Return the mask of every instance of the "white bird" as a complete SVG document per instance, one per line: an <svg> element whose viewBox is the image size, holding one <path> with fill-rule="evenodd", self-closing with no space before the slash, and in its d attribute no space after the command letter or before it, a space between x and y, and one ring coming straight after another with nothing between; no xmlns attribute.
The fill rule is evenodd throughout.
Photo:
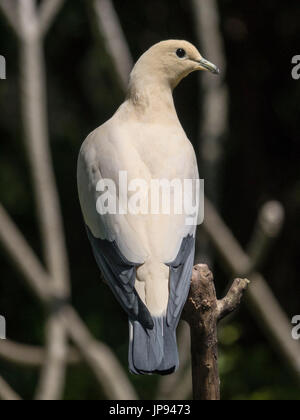
<svg viewBox="0 0 300 420"><path fill-rule="evenodd" d="M196 224L186 224L186 214L177 214L174 210L165 215L160 205L158 214L120 211L106 213L99 211L99 198L101 194L101 181L109 180L115 184L118 200L134 198L133 190L124 195L122 183L126 174L127 182L143 180L149 194L153 180L199 180L195 152L178 119L172 95L173 90L184 77L196 70L206 70L219 74L217 67L203 58L196 48L187 41L171 40L158 43L141 56L131 72L127 97L113 117L90 134L82 145L78 162L78 183L79 197L88 235L97 263L113 293L128 315L130 324L129 369L134 374L166 374L174 372L179 365L176 338L176 330L189 290L194 259ZM114 198L113 193L105 190L107 201ZM146 201L146 209L150 209L150 203Z"/></svg>

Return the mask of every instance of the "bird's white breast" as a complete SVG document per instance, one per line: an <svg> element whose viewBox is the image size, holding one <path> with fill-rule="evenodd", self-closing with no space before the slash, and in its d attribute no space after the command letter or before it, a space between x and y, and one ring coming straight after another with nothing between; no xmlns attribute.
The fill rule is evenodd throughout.
<svg viewBox="0 0 300 420"><path fill-rule="evenodd" d="M116 241L127 259L132 261L143 262L151 257L165 263L172 261L176 256L183 238L188 234L194 233L195 228L186 226L184 215L149 215L112 215L100 216L96 210L96 202L99 195L96 191L96 185L101 178L113 179L118 188L120 171L126 171L128 176L128 184L131 180L138 179L145 180L149 186L152 179L166 179L170 181L177 179L194 179L198 177L197 165L194 151L180 124L144 123L135 119L126 119L121 112L116 114L112 119L92 133L84 143L80 154L78 168L78 182L80 199L85 221L95 236Z"/></svg>

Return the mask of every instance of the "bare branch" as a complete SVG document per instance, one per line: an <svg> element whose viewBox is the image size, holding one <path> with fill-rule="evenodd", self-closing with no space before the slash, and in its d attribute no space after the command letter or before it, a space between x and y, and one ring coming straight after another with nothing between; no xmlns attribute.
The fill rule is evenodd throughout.
<svg viewBox="0 0 300 420"><path fill-rule="evenodd" d="M18 16L16 12L16 7L15 0L0 0L0 9L5 17L6 17L7 21L17 36L21 36L20 30L19 27Z"/></svg>
<svg viewBox="0 0 300 420"><path fill-rule="evenodd" d="M14 223L0 203L0 240L11 258L16 268L23 274L26 279L28 284L43 302L49 302L53 296L50 286L50 279L32 250Z"/></svg>
<svg viewBox="0 0 300 420"><path fill-rule="evenodd" d="M220 385L218 365L217 312L217 302L216 293L213 280L213 276L207 265L200 264L194 267L191 283L190 293L182 314L182 319L186 320L189 324L191 329L192 365L193 393L194 400L220 400Z"/></svg>
<svg viewBox="0 0 300 420"><path fill-rule="evenodd" d="M39 366L43 364L45 359L45 354L43 348L33 346L29 346L21 344L16 343L9 340L4 340L0 342L0 357L6 361L12 363L23 366Z"/></svg>
<svg viewBox="0 0 300 420"><path fill-rule="evenodd" d="M182 318L189 323L191 330L192 354L192 364L193 392L195 400L220 400L220 383L218 367L218 353L217 324L219 319L236 309L240 302L242 295L249 283L247 280L235 280L234 284L225 298L221 302L217 300L215 288L212 274L207 265L200 264L194 267L189 296L183 311Z"/></svg>
<svg viewBox="0 0 300 420"><path fill-rule="evenodd" d="M39 30L36 12L36 4L35 0L19 0L16 4L16 9L18 14L19 24L21 34L20 41L24 42L29 41L33 42L33 40L38 41L39 35Z"/></svg>
<svg viewBox="0 0 300 420"><path fill-rule="evenodd" d="M47 117L45 72L44 59L41 42L33 36L21 43L20 67L22 71L21 77L22 105L22 116L25 133L26 146L31 167L40 227L44 246L46 263L57 293L63 297L69 295L69 277L67 257L59 202L50 151L49 143ZM32 0L20 0L20 11L24 32L28 33L35 18L36 11L32 9Z"/></svg>
<svg viewBox="0 0 300 420"><path fill-rule="evenodd" d="M50 303L54 297L53 291L50 285L51 283L51 279L46 273L31 249L1 205L0 208L0 239L6 248L18 268L25 276L30 286L38 295L38 296L42 301ZM56 338L56 333L48 337L48 338L52 344ZM58 375L65 370L57 370L57 375ZM61 390L61 381L57 381L60 385ZM64 355L61 350L59 354ZM56 345L61 345L58 341ZM52 356L50 357L56 357L56 354ZM51 374L55 371L52 369Z"/></svg>
<svg viewBox="0 0 300 420"><path fill-rule="evenodd" d="M223 154L223 140L228 128L228 90L225 84L226 62L222 35L220 29L218 6L216 0L208 0L204 1L192 0L192 5L197 37L204 57L215 63L221 70L221 76L214 77L207 73L201 73L201 109L203 109L203 114L201 117L202 124L200 136L200 156L206 181L206 190L209 197L214 201L218 198L218 180L220 169L220 164Z"/></svg>
<svg viewBox="0 0 300 420"><path fill-rule="evenodd" d="M10 340L2 340L0 343L0 358L10 363L16 364L22 366L35 367L39 367L45 363L46 357L46 352L42 347L26 345L14 342ZM80 363L80 357L78 353L75 349L69 349L67 359L68 363L72 365Z"/></svg>
<svg viewBox="0 0 300 420"><path fill-rule="evenodd" d="M227 294L223 299L218 301L217 305L218 313L218 319L220 320L236 310L239 306L244 293L250 284L249 280L245 279L235 279L233 284Z"/></svg>
<svg viewBox="0 0 300 420"><path fill-rule="evenodd" d="M22 116L26 142L32 175L38 216L44 250L47 269L50 275L51 290L57 298L66 298L70 295L69 272L61 212L50 153L47 118L45 68L40 29L35 0L19 0L19 14L23 36L21 40L20 56L21 80L21 92ZM64 383L64 378L67 347L67 338L62 326L55 322L56 317L54 313L50 319L47 330L47 359L43 368L38 389L38 399L57 400L62 393ZM46 19L45 26L53 9L42 5L42 17ZM51 1L53 7L58 6L55 1Z"/></svg>
<svg viewBox="0 0 300 420"><path fill-rule="evenodd" d="M98 29L103 37L108 51L114 63L114 65L122 85L123 90L126 91L129 79L129 75L133 67L133 62L127 41L123 32L117 13L116 13L111 0L91 0L93 3L94 9L97 19Z"/></svg>
<svg viewBox="0 0 300 420"><path fill-rule="evenodd" d="M1 375L0 378L0 399L8 401L20 401L21 399L16 393L6 382L2 377Z"/></svg>
<svg viewBox="0 0 300 420"><path fill-rule="evenodd" d="M177 373L161 380L158 396L158 399L173 400L182 400L190 397L193 391L191 378L192 372L190 363L181 360L181 365ZM247 280L236 279L231 288L224 299L218 300L216 304L214 303L213 319L216 327L218 321L236 310L239 306L243 295L249 285L249 281ZM190 296L190 302L194 305L188 310L189 304L188 302L183 314L183 318L191 323L191 311L194 312L196 307L196 316L199 317L198 306L203 302L207 301L207 295L209 288L205 282L205 292L201 291L201 297L199 297L199 289L195 291L195 287L197 284L198 279L194 274L192 281L192 290ZM203 276L203 269L200 267L206 267L208 266L196 266L194 270L198 271L199 267L201 268L200 274ZM216 297L214 292L210 298L211 301L215 301ZM186 348L184 352L189 351L190 346L186 344ZM188 343L189 340L184 336L185 342ZM202 318L197 321L201 323ZM213 279L209 276L210 281ZM214 379L218 382L218 378Z"/></svg>
<svg viewBox="0 0 300 420"><path fill-rule="evenodd" d="M282 204L276 201L269 201L261 208L253 235L247 248L247 253L251 259L251 271L259 270L262 266L269 252L271 246L279 234L283 225L285 214Z"/></svg>
<svg viewBox="0 0 300 420"><path fill-rule="evenodd" d="M43 37L46 34L50 27L56 16L59 12L63 5L65 0L43 0L43 1L39 9L38 17L39 23L40 33Z"/></svg>
<svg viewBox="0 0 300 420"><path fill-rule="evenodd" d="M290 332L291 328L289 320L271 290L267 283L261 274L251 272L252 263L249 257L243 250L233 235L220 217L212 204L206 198L205 207L205 214L204 227L221 258L226 269L234 276L239 276L248 277L251 283L247 297L252 314L257 321L259 326L264 329L267 334L275 344L274 349L276 349L282 359L290 368L292 373L300 380L300 345L298 341L293 340Z"/></svg>
<svg viewBox="0 0 300 420"><path fill-rule="evenodd" d="M113 399L137 399L136 394L129 380L127 379L121 366L109 348L105 345L93 339L89 332L76 313L70 306L64 311L63 322L70 336L80 351L84 359L95 373L96 377L106 393L107 397ZM49 277L43 270L33 252L20 233L1 206L0 207L0 240L27 281L39 298L48 305L52 303L54 298L51 287L48 286L51 284ZM115 378L119 378L117 382Z"/></svg>
<svg viewBox="0 0 300 420"><path fill-rule="evenodd" d="M109 348L109 347L93 338L72 307L69 306L64 309L61 314L64 324L68 331L69 335L74 343L75 343L81 354L102 386L103 390L109 399L114 400L133 400L137 399L137 396L123 369Z"/></svg>
<svg viewBox="0 0 300 420"><path fill-rule="evenodd" d="M36 400L44 400L48 401L61 399L64 390L65 380L65 364L67 361L67 352L68 352L66 331L64 327L61 323L57 313L54 312L48 319L46 325L46 356L36 393Z"/></svg>
<svg viewBox="0 0 300 420"><path fill-rule="evenodd" d="M206 194L217 205L220 194L220 185L221 167L224 156L224 141L228 128L228 90L225 83L226 59L224 52L223 38L220 30L218 5L216 0L209 0L203 1L191 0L192 11L194 19L197 38L202 55L218 66L221 70L221 74L217 77L205 72L199 72L199 93L200 109L199 119L200 123L197 147L200 161L201 173L201 177L205 179L205 186ZM197 237L197 251L196 260L207 261L212 267L214 255L207 237L202 231Z"/></svg>

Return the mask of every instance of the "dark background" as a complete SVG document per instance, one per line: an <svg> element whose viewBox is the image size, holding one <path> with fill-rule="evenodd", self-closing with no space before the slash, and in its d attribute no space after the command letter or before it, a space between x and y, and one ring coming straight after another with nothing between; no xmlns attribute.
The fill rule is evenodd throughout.
<svg viewBox="0 0 300 420"><path fill-rule="evenodd" d="M299 259L300 239L299 230L300 196L299 162L300 106L300 81L294 81L291 76L291 58L300 53L300 5L298 0L281 1L277 0L223 0L218 3L221 11L221 28L224 39L228 64L226 79L230 93L230 129L225 141L220 190L220 210L225 220L241 243L245 246L250 238L259 208L267 200L276 199L282 202L286 211L286 220L283 231L263 268L263 272L289 318L300 313ZM123 94L108 54L95 38L85 0L67 1L47 37L45 48L47 66L49 115L52 153L63 213L72 274L73 303L95 336L109 344L123 364L127 367L127 320L107 288L99 281L100 275L93 259L83 226L76 189L76 168L78 152L82 142L89 132L109 118L123 99ZM300 399L299 387L247 310L243 308L220 333L221 350L220 363L223 399ZM27 157L24 148L20 112L18 53L17 41L0 15L0 53L7 59L7 80L0 83L0 200L15 220L36 252L42 255ZM170 38L186 39L197 44L194 22L189 0L177 0L115 0L114 4L118 13L133 56L135 60L153 43ZM7 318L9 338L29 344L43 344L44 310L28 290L0 247L0 312ZM176 105L180 119L190 139L197 142L200 94L197 77L195 73L182 82L175 92ZM103 398L87 368L79 366L68 370L68 385L65 397L69 399ZM33 369L15 367L0 361L0 371L14 388L27 398L31 398L38 372ZM131 377L141 397L150 399L154 394L157 378ZM217 264L217 286L221 292L229 280Z"/></svg>

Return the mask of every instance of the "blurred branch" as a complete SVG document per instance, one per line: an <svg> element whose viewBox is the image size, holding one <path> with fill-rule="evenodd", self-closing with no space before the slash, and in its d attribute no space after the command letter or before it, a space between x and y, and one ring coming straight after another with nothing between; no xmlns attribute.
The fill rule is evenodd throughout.
<svg viewBox="0 0 300 420"><path fill-rule="evenodd" d="M76 345L84 359L102 386L103 391L110 400L136 400L137 396L122 367L108 346L101 342L95 340L91 335L77 314L71 306L66 306L62 312L62 318L72 340Z"/></svg>
<svg viewBox="0 0 300 420"><path fill-rule="evenodd" d="M59 12L63 5L65 0L43 0L39 8L39 18L38 16L40 33L42 36L46 34L50 27L56 16Z"/></svg>
<svg viewBox="0 0 300 420"><path fill-rule="evenodd" d="M276 201L269 201L261 208L253 235L247 248L247 253L251 259L251 271L255 271L260 269L265 261L266 258L273 243L278 236L283 225L285 214L282 204Z"/></svg>
<svg viewBox="0 0 300 420"><path fill-rule="evenodd" d="M130 382L127 378L121 366L109 348L105 345L93 339L89 332L72 307L67 305L64 301L55 297L52 292L48 275L43 270L33 252L22 236L22 235L0 205L0 240L25 279L39 298L47 305L56 308L59 322L63 323L67 331L79 350L83 358L94 373L102 388L109 399L137 399L136 394Z"/></svg>
<svg viewBox="0 0 300 420"><path fill-rule="evenodd" d="M14 342L10 340L2 340L0 343L0 358L8 362L23 366L39 367L45 363L46 357L46 352L42 347L26 345ZM69 349L67 358L67 362L72 365L80 363L80 357L78 353L75 349Z"/></svg>
<svg viewBox="0 0 300 420"><path fill-rule="evenodd" d="M38 296L42 302L49 302L53 297L52 291L50 285L49 275L47 274L32 250L14 223L1 204L0 205L0 240L2 244L14 263L14 267L25 277L29 286Z"/></svg>
<svg viewBox="0 0 300 420"><path fill-rule="evenodd" d="M1 400L10 401L20 401L21 399L16 393L6 382L2 377L1 375L0 377L0 398Z"/></svg>
<svg viewBox="0 0 300 420"><path fill-rule="evenodd" d="M18 16L16 12L16 1L14 0L0 0L0 9L5 17L7 21L17 36L20 36L19 24L18 20Z"/></svg>
<svg viewBox="0 0 300 420"><path fill-rule="evenodd" d="M252 265L251 260L241 247L229 229L224 223L211 203L206 198L205 207L205 214L204 227L221 258L225 267L231 275L236 276L248 277L251 282L251 286L247 295L247 299L252 315L256 319L259 326L263 329L274 344L274 347L282 359L289 367L294 375L300 380L300 343L292 339L290 322L262 275L252 271Z"/></svg>
<svg viewBox="0 0 300 420"><path fill-rule="evenodd" d="M291 340L289 322L262 276L253 273L254 269L259 268L268 251L271 240L277 233L282 223L282 211L277 204L272 203L263 208L260 217L256 230L248 250L250 258L242 250L229 230L223 223L212 205L207 201L204 226L212 241L222 257L225 264L230 270L231 275L251 276L252 284L249 291L249 299L252 303L252 313L272 336L281 351L281 356L289 361L290 366L300 375L300 346ZM215 178L218 171L219 162L222 152L222 137L227 130L228 112L228 97L227 90L223 83L224 79L213 78L208 75L204 75L202 86L204 93L204 102L203 107L204 111L202 137L202 154L206 167L204 171L208 183L206 190L211 198L215 200L216 184ZM218 6L216 0L208 0L204 2L192 0L197 24L198 36L205 55L222 69L224 76L226 69L226 64L218 14Z"/></svg>
<svg viewBox="0 0 300 420"><path fill-rule="evenodd" d="M105 42L106 48L110 55L114 63L115 68L122 84L122 88L126 93L129 79L129 75L133 67L133 60L131 56L130 50L123 31L117 14L111 0L91 0L94 8L95 16L97 20L98 31L99 31Z"/></svg>
<svg viewBox="0 0 300 420"><path fill-rule="evenodd" d="M200 164L199 168L201 178L205 179L205 188L207 196L217 205L220 191L220 180L222 168L222 161L224 154L223 145L228 128L228 115L229 111L228 96L228 90L225 83L226 65L225 49L223 43L223 39L220 28L220 21L218 5L216 0L208 0L202 1L196 0L192 0L191 3L194 19L197 38L203 56L216 64L221 70L221 75L216 77L206 72L200 72L199 77L199 98L200 102L199 107L200 110L199 121L201 121L199 134L198 149ZM196 260L205 259L212 265L213 261L212 250L205 234L202 232L197 236L198 250Z"/></svg>
<svg viewBox="0 0 300 420"><path fill-rule="evenodd" d="M22 110L22 116L28 153L32 174L39 220L45 252L45 260L57 294L65 297L69 295L69 275L63 225L51 156L49 142L47 116L45 71L44 57L40 40L33 28L37 23L36 11L32 0L21 0L19 12L22 17L22 31L28 35L31 31L31 36L22 38L20 45L21 88Z"/></svg>
<svg viewBox="0 0 300 420"><path fill-rule="evenodd" d="M30 247L1 205L0 206L0 239L6 250L9 254L19 271L23 274L31 288L37 293L39 298L45 303L49 303L53 301L55 295L51 287L51 280L48 274L46 273ZM56 334L51 334L50 340L56 340ZM54 372L60 373L56 369L52 371Z"/></svg>
<svg viewBox="0 0 300 420"><path fill-rule="evenodd" d="M65 372L67 359L68 345L66 330L61 323L57 314L54 310L48 317L46 322L45 333L46 339L45 362L42 366L40 378L36 392L35 400L58 400L62 398L65 384Z"/></svg>
<svg viewBox="0 0 300 420"><path fill-rule="evenodd" d="M219 320L238 308L242 297L249 284L248 280L236 279L230 290L224 299L220 301L217 300L213 277L211 272L206 265L197 265L194 267L189 296L183 311L182 318L189 323L191 330L192 366L193 390L194 400L220 400L220 382L218 366L218 350L217 325Z"/></svg>
<svg viewBox="0 0 300 420"><path fill-rule="evenodd" d="M130 383L125 376L122 368L109 349L104 345L93 340L86 328L74 311L69 308L64 314L64 324L73 340L76 344L84 358L95 373L99 382L107 394L108 398L123 399L136 399L135 393ZM49 286L49 280L47 275L43 270L35 256L22 237L22 236L8 216L3 217L4 210L0 206L0 239L3 243L13 259L37 295L47 304L51 304L55 299ZM28 262L30 262L30 266L28 268ZM5 236L1 233L6 232ZM113 393L109 394L111 389ZM34 269L30 269L31 265ZM117 376L113 376L117 372ZM114 380L118 377L118 381ZM6 230L9 226L9 231ZM9 243L5 240L8 239ZM121 384L122 388L118 385ZM102 375L104 371L105 375Z"/></svg>
<svg viewBox="0 0 300 420"><path fill-rule="evenodd" d="M209 184L209 195L213 194L212 200L215 200L217 191L216 172L220 173L219 163L223 153L222 140L228 128L228 95L227 88L225 84L226 62L223 41L220 29L218 6L216 0L208 0L204 1L192 0L192 3L198 41L201 46L201 51L205 57L216 64L221 69L222 73L220 77L213 77L208 73L201 73L201 105L203 109L201 136L201 147L200 154L204 167L205 178Z"/></svg>
<svg viewBox="0 0 300 420"><path fill-rule="evenodd" d="M18 4L22 36L20 40L21 97L22 115L27 150L31 168L34 187L37 211L44 249L46 263L50 276L49 278L53 292L57 297L66 298L70 296L69 272L62 220L49 143L47 116L46 94L45 67L40 29L40 24L47 24L54 11L61 2L54 0L42 3L40 17L37 15L36 2L32 0L20 0ZM48 400L57 400L62 396L65 376L65 361L67 350L67 338L62 325L56 319L56 315L51 313L46 330L47 357L41 373L37 394L37 399ZM47 19L40 22L40 18Z"/></svg>

